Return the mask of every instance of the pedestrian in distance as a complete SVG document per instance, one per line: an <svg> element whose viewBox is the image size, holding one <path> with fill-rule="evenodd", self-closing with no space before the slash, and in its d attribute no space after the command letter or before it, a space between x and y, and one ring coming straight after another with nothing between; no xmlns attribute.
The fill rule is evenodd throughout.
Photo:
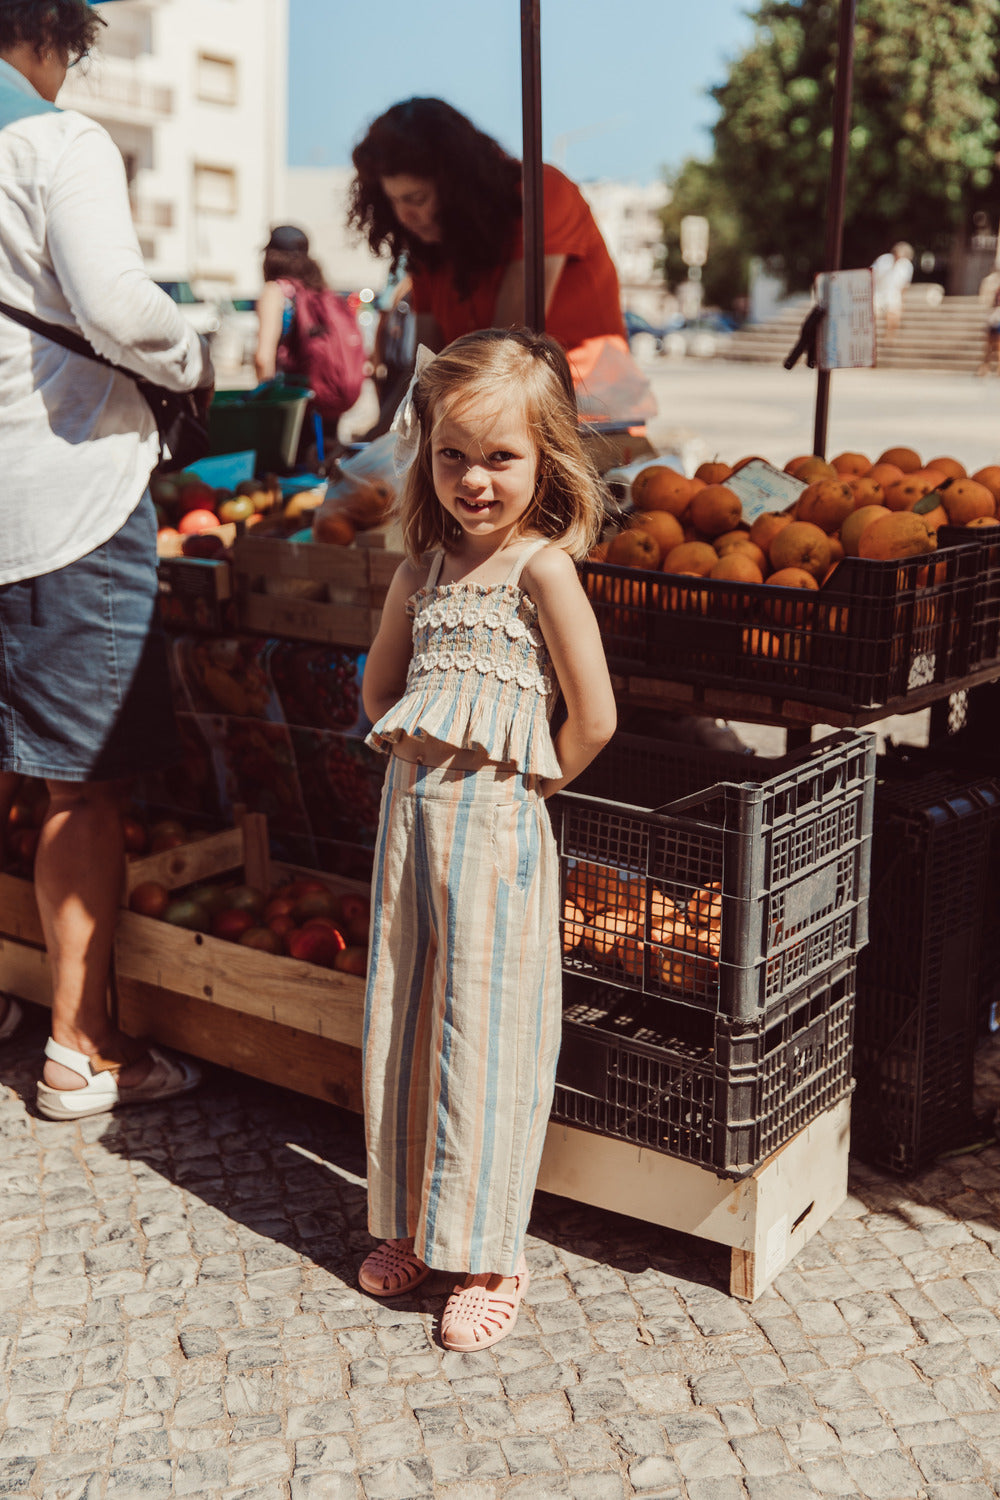
<svg viewBox="0 0 1000 1500"><path fill-rule="evenodd" d="M894 343L902 324L903 293L913 279L914 246L900 240L890 250L877 257L872 266L874 277L874 304L876 316L883 315L887 345Z"/></svg>
<svg viewBox="0 0 1000 1500"><path fill-rule="evenodd" d="M597 624L573 563L587 554L600 526L602 501L597 479L581 447L570 370L555 340L522 329L481 331L461 337L420 369L401 424L403 447L414 451L400 504L407 557L393 579L362 683L372 745L391 752L378 831L363 1052L370 1232L382 1243L363 1261L359 1285L380 1298L408 1292L435 1270L467 1273L446 1302L441 1339L450 1350L478 1351L511 1331L528 1282L524 1241L553 1092L561 1026L561 961L558 860L544 800L579 774L615 732L615 704ZM553 740L549 716L559 692L567 714Z"/></svg>
<svg viewBox="0 0 1000 1500"><path fill-rule="evenodd" d="M978 298L985 315L983 360L976 372L980 376L988 375L992 365L1000 377L1000 267L996 267L981 280L978 290Z"/></svg>
<svg viewBox="0 0 1000 1500"><path fill-rule="evenodd" d="M258 301L258 338L254 360L257 381L264 382L279 376L292 384L301 384L312 390L299 442L296 463L313 468L343 452L338 441L338 421L359 399L366 370L363 343L356 319L346 300L328 287L322 269L309 252L309 239L303 230L293 225L278 225L272 230L263 254L263 287Z"/></svg>
<svg viewBox="0 0 1000 1500"><path fill-rule="evenodd" d="M177 393L197 391L206 411L214 379L208 348L147 273L135 234L121 153L98 122L54 104L70 65L87 54L103 24L84 0L3 0L0 15L0 347L0 832L23 776L45 779L50 799L35 858L35 892L52 975L51 1031L36 1099L38 1111L52 1120L75 1120L128 1104L170 1098L198 1084L195 1065L132 1040L115 1029L107 1008L108 968L124 872L122 797L129 778L179 759L165 643L157 616L156 519L147 481L159 457L158 426L135 377ZM21 1013L16 1001L0 996L0 1042L12 1037ZM59 334L79 340L112 364L60 344Z"/></svg>

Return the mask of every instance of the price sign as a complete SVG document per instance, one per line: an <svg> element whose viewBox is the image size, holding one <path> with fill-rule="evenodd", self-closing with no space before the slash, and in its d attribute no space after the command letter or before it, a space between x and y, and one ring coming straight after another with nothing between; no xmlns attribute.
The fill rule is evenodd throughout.
<svg viewBox="0 0 1000 1500"><path fill-rule="evenodd" d="M815 280L816 301L827 311L820 327L817 346L819 368L826 371L839 368L870 368L876 365L876 341L873 299L873 274L870 268L819 274Z"/></svg>
<svg viewBox="0 0 1000 1500"><path fill-rule="evenodd" d="M751 522L764 512L785 510L795 503L805 486L804 482L761 459L754 458L741 465L724 484L740 498L744 520Z"/></svg>

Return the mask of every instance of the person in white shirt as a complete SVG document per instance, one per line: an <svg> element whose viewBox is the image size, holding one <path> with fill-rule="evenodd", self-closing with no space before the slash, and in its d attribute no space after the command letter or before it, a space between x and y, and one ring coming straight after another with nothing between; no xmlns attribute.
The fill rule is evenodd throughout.
<svg viewBox="0 0 1000 1500"><path fill-rule="evenodd" d="M906 242L897 242L892 249L876 258L872 265L874 276L874 303L876 315L883 314L885 319L885 330L887 344L895 340L901 326L903 292L913 279L914 247Z"/></svg>
<svg viewBox="0 0 1000 1500"><path fill-rule="evenodd" d="M147 483L159 451L157 424L133 380L20 325L0 309L0 791L0 835L22 775L45 778L51 797L36 856L35 887L54 982L51 1030L36 1106L51 1119L72 1119L185 1091L199 1081L193 1064L135 1044L112 1028L106 1005L108 966L123 867L121 797L124 780L177 754L164 642L156 621L155 517ZM111 138L97 122L54 105L69 65L88 52L102 23L84 0L4 0L0 7L0 302L84 337L100 355L173 391L201 390L207 407L214 379L207 347L146 273L131 218L123 161ZM0 999L0 1041L12 1035L20 1015L16 1001Z"/></svg>

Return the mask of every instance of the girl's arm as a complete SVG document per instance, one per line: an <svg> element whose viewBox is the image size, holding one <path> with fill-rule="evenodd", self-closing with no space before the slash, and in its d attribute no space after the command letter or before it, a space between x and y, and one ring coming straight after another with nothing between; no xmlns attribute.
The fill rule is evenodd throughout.
<svg viewBox="0 0 1000 1500"><path fill-rule="evenodd" d="M258 326L258 337L254 360L255 370L258 383L273 378L276 372L277 352L281 334L285 296L279 284L270 280L263 287L257 302Z"/></svg>
<svg viewBox="0 0 1000 1500"><path fill-rule="evenodd" d="M549 651L567 711L567 718L556 736L555 748L563 775L543 781L541 790L546 797L566 786L582 772L614 734L617 721L616 706L598 625L570 556L558 546L548 546L533 555L523 569L523 581L538 607L539 625Z"/></svg>
<svg viewBox="0 0 1000 1500"><path fill-rule="evenodd" d="M389 587L378 630L366 659L362 684L362 698L365 712L374 724L399 701L405 689L407 672L412 652L412 622L405 609L406 601L424 582L425 570L418 570L410 562L403 562L397 570Z"/></svg>

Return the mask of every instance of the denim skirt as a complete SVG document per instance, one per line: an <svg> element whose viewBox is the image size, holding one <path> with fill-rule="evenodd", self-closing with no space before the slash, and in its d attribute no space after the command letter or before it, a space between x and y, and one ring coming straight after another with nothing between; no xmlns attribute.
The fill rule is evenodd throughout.
<svg viewBox="0 0 1000 1500"><path fill-rule="evenodd" d="M157 614L156 517L148 491L120 530L106 542L77 561L52 572L0 586L0 771L52 779L83 782L117 780L168 764L179 756L164 637Z"/></svg>

